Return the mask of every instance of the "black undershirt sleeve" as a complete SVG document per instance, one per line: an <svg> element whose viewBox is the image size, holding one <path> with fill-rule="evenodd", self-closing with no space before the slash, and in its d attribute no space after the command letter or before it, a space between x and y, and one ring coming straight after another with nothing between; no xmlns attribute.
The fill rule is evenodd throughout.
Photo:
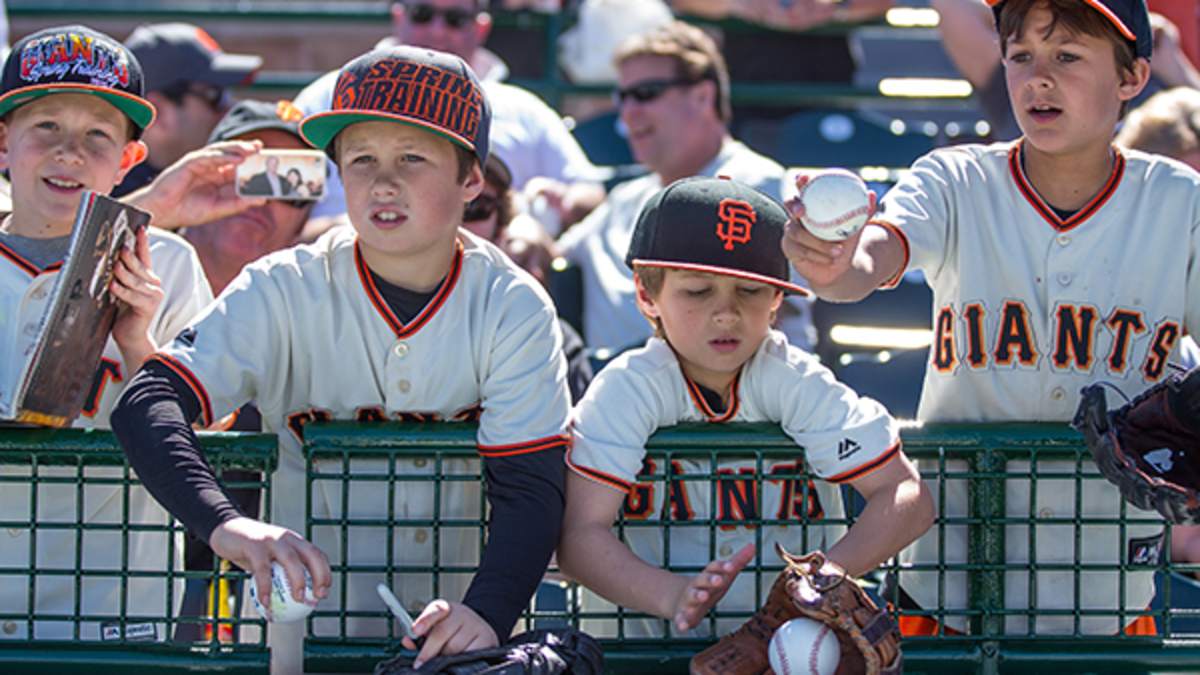
<svg viewBox="0 0 1200 675"><path fill-rule="evenodd" d="M565 503L565 465L563 448L555 448L509 457L483 459L491 517L488 526L488 539L479 568L463 601L491 625L502 643L508 638L521 612L527 607L546 570L558 540Z"/></svg>
<svg viewBox="0 0 1200 675"><path fill-rule="evenodd" d="M194 394L180 376L158 361L152 360L147 362L128 385L111 417L112 428L122 446L131 466L152 496L202 541L207 542L213 530L219 525L242 514L223 489L206 458L191 424L199 415L200 405Z"/></svg>

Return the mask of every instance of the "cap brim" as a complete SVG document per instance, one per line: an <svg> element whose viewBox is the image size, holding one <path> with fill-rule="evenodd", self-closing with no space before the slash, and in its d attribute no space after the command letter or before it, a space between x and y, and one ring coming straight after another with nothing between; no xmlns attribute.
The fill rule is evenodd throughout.
<svg viewBox="0 0 1200 675"><path fill-rule="evenodd" d="M772 285L785 291L803 296L810 296L811 292L802 286L768 276L751 273L742 270L699 264L660 260L651 260L635 258L632 262L635 267L639 265L650 267L675 269L724 275Z"/></svg>
<svg viewBox="0 0 1200 675"><path fill-rule="evenodd" d="M371 121L386 121L406 124L438 135L472 152L477 154L474 145L466 139L420 119L376 111L361 111L330 111L315 114L305 118L300 125L301 136L311 145L318 149L325 150L334 137L346 127L355 123Z"/></svg>
<svg viewBox="0 0 1200 675"><path fill-rule="evenodd" d="M92 95L102 98L114 106L129 118L138 128L143 130L151 125L156 116L156 109L149 101L135 95L109 88L79 83L54 83L26 87L9 92L0 97L0 116L37 99L52 94L75 93Z"/></svg>
<svg viewBox="0 0 1200 675"><path fill-rule="evenodd" d="M228 87L243 84L247 84L252 80L255 73L261 68L263 61L261 57L253 55L221 53L215 56L210 64L211 70L207 77L200 80L210 84L222 87Z"/></svg>
<svg viewBox="0 0 1200 675"><path fill-rule="evenodd" d="M1128 26L1110 9L1099 0L1082 0L1088 5L1098 12L1117 29L1120 34L1127 40L1131 42L1137 43L1137 37L1133 30ZM986 0L987 4L993 9L995 19L998 25L1000 15L1001 7L1005 0Z"/></svg>

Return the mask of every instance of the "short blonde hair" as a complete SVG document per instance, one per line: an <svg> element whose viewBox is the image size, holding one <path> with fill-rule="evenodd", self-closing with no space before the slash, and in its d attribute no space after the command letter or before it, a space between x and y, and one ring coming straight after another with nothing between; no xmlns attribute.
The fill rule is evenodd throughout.
<svg viewBox="0 0 1200 675"><path fill-rule="evenodd" d="M634 270L634 275L640 281L642 286L650 296L656 298L661 293L665 280L667 269L643 265L635 265ZM661 319L650 316L644 312L639 303L638 308L654 330L654 336L662 339L666 339L662 324Z"/></svg>
<svg viewBox="0 0 1200 675"><path fill-rule="evenodd" d="M691 82L713 81L716 87L715 111L722 122L728 124L732 118L730 98L730 78L725 60L714 40L698 27L679 21L674 21L652 31L632 36L622 43L614 55L614 62L618 67L626 61L639 56L659 56L673 59L676 64L677 76Z"/></svg>
<svg viewBox="0 0 1200 675"><path fill-rule="evenodd" d="M1186 87L1178 87L1156 93L1131 113L1115 139L1118 144L1130 148L1164 155L1178 159L1200 150L1200 91Z"/></svg>

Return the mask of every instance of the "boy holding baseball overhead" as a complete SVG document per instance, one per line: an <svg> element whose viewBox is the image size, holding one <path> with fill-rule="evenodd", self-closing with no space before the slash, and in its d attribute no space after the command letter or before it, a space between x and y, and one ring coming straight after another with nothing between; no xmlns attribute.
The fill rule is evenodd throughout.
<svg viewBox="0 0 1200 675"><path fill-rule="evenodd" d="M1130 397L1163 378L1184 334L1200 334L1200 175L1179 162L1112 145L1113 131L1126 106L1146 85L1153 40L1145 0L993 0L1011 105L1024 136L1011 143L957 146L929 153L882 200L879 215L861 231L842 242L824 242L794 223L783 244L788 257L822 299L849 302L895 284L909 268L921 270L934 293L933 339L918 416L925 422L1071 421L1083 386L1105 380ZM1154 569L1162 551L1164 526L1159 516L1125 505L1115 487L1102 480L1076 480L1077 462L1039 459L1035 465L1014 461L1004 468L1011 474L1039 474L1040 480L1010 478L1006 484L1007 517L1016 524L1006 527L1005 631L1024 634L1143 634L1155 631L1146 611L1154 592ZM900 573L900 592L890 596L902 607L934 614L901 617L906 635L967 630L967 571L946 568L967 561L967 527L949 524L924 536L911 550L915 566ZM966 480L944 480L945 517L965 518L969 504ZM946 472L962 471L960 462L949 462Z"/></svg>
<svg viewBox="0 0 1200 675"><path fill-rule="evenodd" d="M461 229L464 205L482 193L490 110L474 73L459 57L427 49L396 47L372 51L346 64L338 78L331 111L307 117L299 127L304 138L337 161L353 229L333 229L314 244L278 252L246 267L195 325L140 370L114 418L114 428L146 485L178 518L208 541L215 552L252 572L261 596L269 594L272 560L284 566L295 599L303 599L305 567L325 604L342 615L330 622L347 636L387 634L375 585L388 579L376 569L440 564L440 573L396 572L396 592L410 611L419 612L414 631L425 640L416 660L492 646L507 638L544 572L560 530L569 397L555 309L540 285L495 247ZM475 528L390 527L315 527L311 543L302 538L307 506L313 519L375 519L394 513L421 520L482 518L478 483L471 481L416 481L307 484L302 435L307 421L337 419L367 421L410 418L479 421L478 460L439 459L442 474L483 470L488 486L488 539L483 551ZM214 479L189 424L219 418L251 400L258 404L266 430L279 434L281 458L274 479L273 525L242 516ZM423 458L371 459L317 461L314 470L430 476L434 464ZM272 672L300 672L304 623L271 628ZM347 576L334 583L329 557ZM479 566L473 578L460 570Z"/></svg>
<svg viewBox="0 0 1200 675"><path fill-rule="evenodd" d="M676 181L653 196L640 213L626 259L634 274L639 307L656 332L643 347L621 355L600 372L573 413L573 446L568 455L567 508L557 559L565 572L614 604L670 621L675 631L690 632L724 596L723 611L753 611L763 600L755 597L756 578L737 575L753 559L767 565L777 561L771 547L776 542L795 552L819 548L852 576L871 570L919 536L931 523L934 506L914 467L901 450L897 425L881 405L837 382L814 356L789 345L784 335L769 328L785 292L805 293L790 281L780 242L789 215L780 204L746 185L727 179L690 178ZM657 429L687 422L774 422L797 443L796 454L785 460L746 457L706 459L678 456L665 468L646 456L646 441ZM850 484L868 500L854 527L818 522L843 518L838 484ZM625 521L660 520L669 528L623 528L624 543L612 526L624 506ZM662 621L624 621L624 636L661 634ZM672 482L640 482L639 475L672 473ZM701 570L692 576L668 571L666 567ZM800 475L809 472L823 479L815 484ZM773 519L783 526L760 526L760 521ZM764 478L733 478L758 471Z"/></svg>

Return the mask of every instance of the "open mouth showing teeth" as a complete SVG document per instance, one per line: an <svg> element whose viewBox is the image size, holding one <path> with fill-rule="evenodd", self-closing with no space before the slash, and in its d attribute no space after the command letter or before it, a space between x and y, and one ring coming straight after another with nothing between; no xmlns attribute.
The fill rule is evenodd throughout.
<svg viewBox="0 0 1200 675"><path fill-rule="evenodd" d="M376 218L382 221L389 222L393 222L399 219L400 215L396 212L390 211L384 211L376 214Z"/></svg>
<svg viewBox="0 0 1200 675"><path fill-rule="evenodd" d="M66 189L75 189L83 186L79 182L62 179L54 178L47 178L46 181L55 186Z"/></svg>

